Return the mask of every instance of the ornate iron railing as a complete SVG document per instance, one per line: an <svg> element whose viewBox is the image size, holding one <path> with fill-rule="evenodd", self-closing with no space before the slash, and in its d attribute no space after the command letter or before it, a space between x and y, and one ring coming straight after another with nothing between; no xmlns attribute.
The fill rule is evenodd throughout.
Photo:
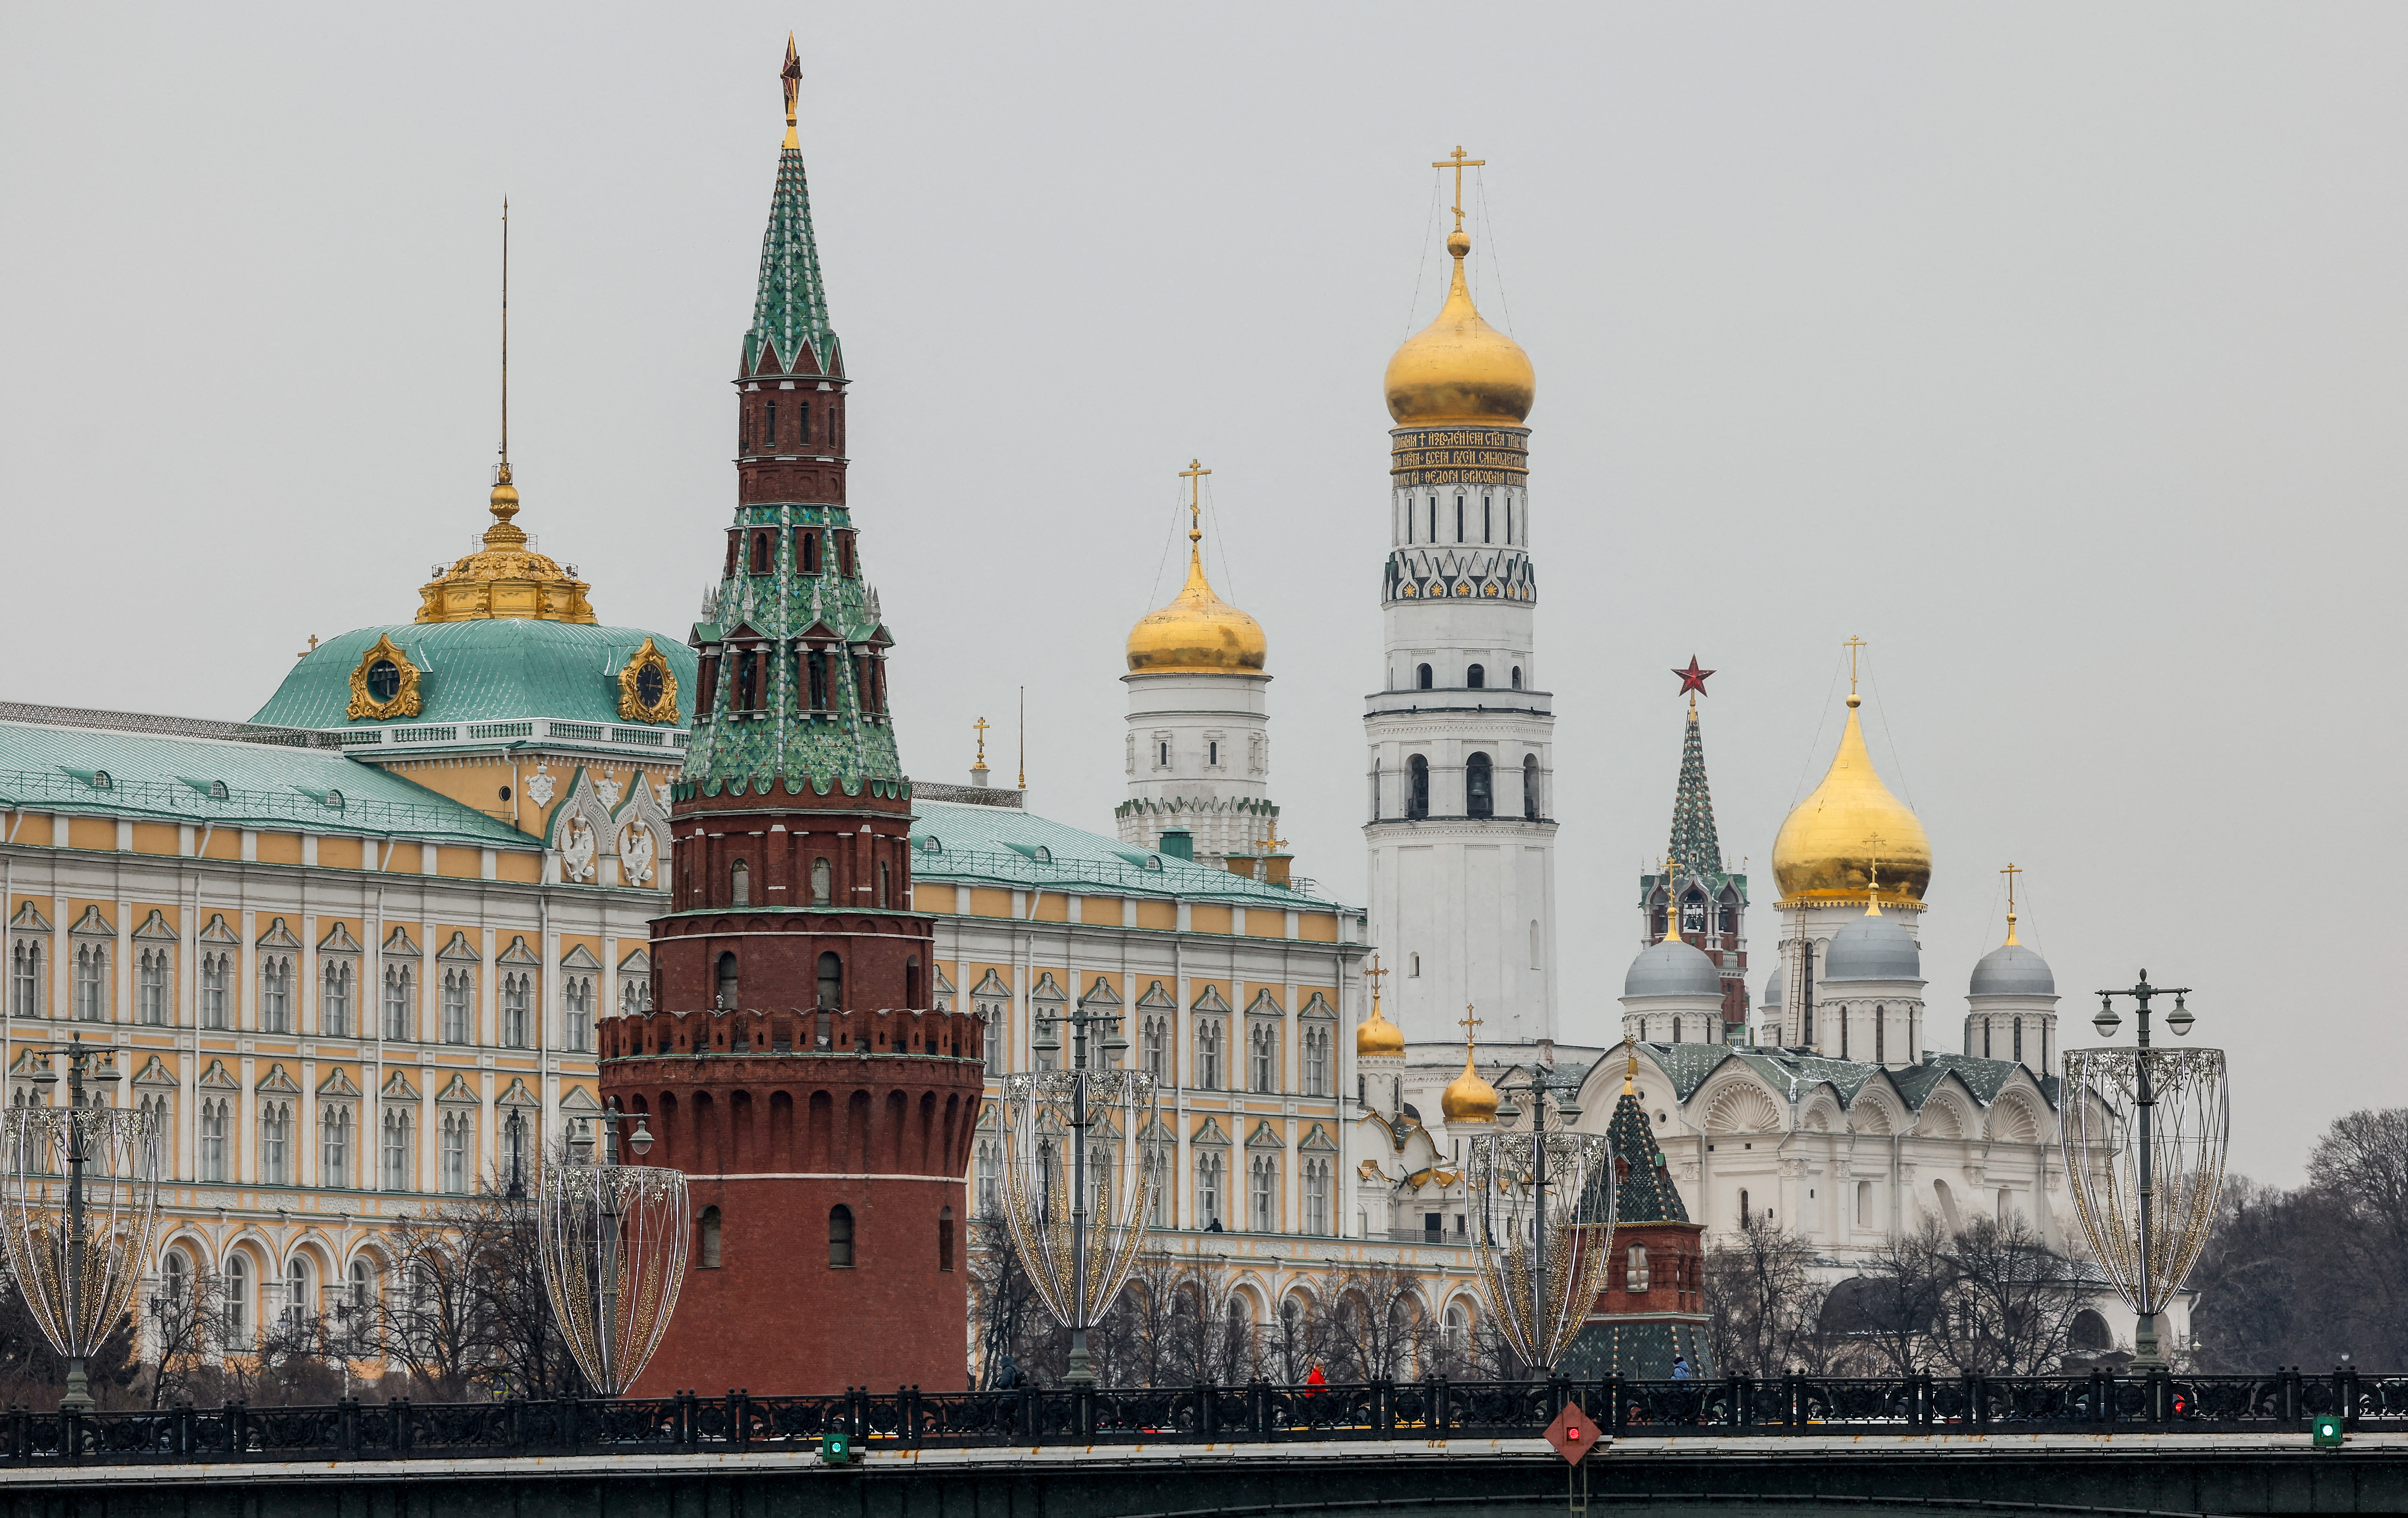
<svg viewBox="0 0 2408 1518"><path fill-rule="evenodd" d="M2313 1377L2293 1369L2262 1376L2121 1375L2104 1371L2074 1376L1838 1378L1455 1382L1440 1379L1404 1382L939 1392L853 1390L839 1395L443 1403L344 1401L334 1406L38 1413L17 1408L0 1416L0 1466L483 1457L543 1454L720 1453L752 1449L813 1452L828 1434L847 1434L860 1450L1128 1444L1537 1438L1567 1403L1577 1403L1613 1435L1631 1439L1889 1434L2300 1432L2315 1414L2339 1411L2353 1428L2408 1432L2408 1379L2346 1370Z"/></svg>

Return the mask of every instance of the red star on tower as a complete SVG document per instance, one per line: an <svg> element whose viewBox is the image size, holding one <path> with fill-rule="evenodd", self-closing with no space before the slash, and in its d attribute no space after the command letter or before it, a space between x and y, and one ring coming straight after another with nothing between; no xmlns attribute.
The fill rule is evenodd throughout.
<svg viewBox="0 0 2408 1518"><path fill-rule="evenodd" d="M1674 668L1670 671L1682 680L1680 694L1707 694L1704 681L1716 671L1699 667L1697 658L1693 655L1685 669Z"/></svg>

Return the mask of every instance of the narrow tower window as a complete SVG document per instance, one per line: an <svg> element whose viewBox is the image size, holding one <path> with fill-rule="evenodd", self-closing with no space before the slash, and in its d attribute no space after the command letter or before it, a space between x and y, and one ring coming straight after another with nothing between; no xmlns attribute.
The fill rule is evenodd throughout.
<svg viewBox="0 0 2408 1518"><path fill-rule="evenodd" d="M732 952L723 952L718 957L716 964L716 1005L721 1010L732 1010L738 1006L738 956Z"/></svg>
<svg viewBox="0 0 2408 1518"><path fill-rule="evenodd" d="M739 907L750 906L749 866L739 859L731 865L731 904Z"/></svg>
<svg viewBox="0 0 2408 1518"><path fill-rule="evenodd" d="M813 859L810 876L812 906L826 906L832 903L832 874L830 863L824 856Z"/></svg>
<svg viewBox="0 0 2408 1518"><path fill-rule="evenodd" d="M835 952L824 952L819 955L817 965L817 1006L820 1010L842 1010L843 992L843 977L840 958Z"/></svg>
<svg viewBox="0 0 2408 1518"><path fill-rule="evenodd" d="M821 572L822 565L821 560L820 535L816 529L805 529L802 533L802 568L804 573L816 575Z"/></svg>
<svg viewBox="0 0 2408 1518"><path fill-rule="evenodd" d="M1458 543L1467 541L1465 530L1465 511L1466 502L1464 496L1458 495L1455 499L1455 539Z"/></svg>
<svg viewBox="0 0 2408 1518"><path fill-rule="evenodd" d="M1468 815L1473 818L1490 818L1494 816L1493 770L1490 755L1477 752L1469 758L1466 770L1466 799Z"/></svg>
<svg viewBox="0 0 2408 1518"><path fill-rule="evenodd" d="M1433 494L1428 503L1428 541L1437 542L1438 526L1439 498Z"/></svg>
<svg viewBox="0 0 2408 1518"><path fill-rule="evenodd" d="M1484 689L1485 684L1484 666L1479 664L1473 664L1468 666L1466 678L1466 686L1470 689Z"/></svg>
<svg viewBox="0 0 2408 1518"><path fill-rule="evenodd" d="M1483 503L1484 543L1493 541L1493 498L1484 495Z"/></svg>
<svg viewBox="0 0 2408 1518"><path fill-rule="evenodd" d="M763 451L775 451L778 439L777 402L773 398L766 401L766 427Z"/></svg>
<svg viewBox="0 0 2408 1518"><path fill-rule="evenodd" d="M1168 764L1168 746L1166 740L1158 745L1158 765L1166 768Z"/></svg>
<svg viewBox="0 0 2408 1518"><path fill-rule="evenodd" d="M1524 688L1522 669L1517 666L1512 667L1511 683L1512 689L1519 690Z"/></svg>
<svg viewBox="0 0 2408 1518"><path fill-rule="evenodd" d="M771 560L770 535L766 532L755 532L752 538L752 553L751 573L763 574L769 571Z"/></svg>
<svg viewBox="0 0 2408 1518"><path fill-rule="evenodd" d="M882 859L876 865L876 904L881 909L889 906L889 864Z"/></svg>
<svg viewBox="0 0 2408 1518"><path fill-rule="evenodd" d="M938 1225L938 1252L939 1268L942 1273L954 1271L954 1216L950 1207L940 1209Z"/></svg>
<svg viewBox="0 0 2408 1518"><path fill-rule="evenodd" d="M828 1229L829 1242L829 1264L831 1268L852 1268L854 1264L854 1220L850 1209L841 1204L830 1210Z"/></svg>
<svg viewBox="0 0 2408 1518"><path fill-rule="evenodd" d="M1427 690L1433 688L1433 671L1431 666L1426 663L1418 666L1417 674L1417 684L1419 689Z"/></svg>
<svg viewBox="0 0 2408 1518"><path fill-rule="evenodd" d="M1541 818L1540 765L1536 754L1526 754L1523 762L1523 815L1527 820L1535 821Z"/></svg>
<svg viewBox="0 0 2408 1518"><path fill-rule="evenodd" d="M810 440L811 409L810 402L806 400L799 403L798 415L798 441L807 448Z"/></svg>
<svg viewBox="0 0 2408 1518"><path fill-rule="evenodd" d="M698 1253L698 1268L719 1269L722 1265L722 1219L719 1208L714 1206L704 1209L698 1221L699 1244Z"/></svg>
<svg viewBox="0 0 2408 1518"><path fill-rule="evenodd" d="M1415 754L1409 758L1409 777L1406 816L1410 819L1422 819L1428 817L1428 801L1429 784L1428 761L1425 755Z"/></svg>

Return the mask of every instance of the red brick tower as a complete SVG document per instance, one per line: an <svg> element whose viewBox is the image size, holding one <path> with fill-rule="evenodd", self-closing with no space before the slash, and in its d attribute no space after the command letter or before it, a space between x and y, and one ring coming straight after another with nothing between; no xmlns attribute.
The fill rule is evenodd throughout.
<svg viewBox="0 0 2408 1518"><path fill-rule="evenodd" d="M865 579L845 494L842 353L828 322L793 114L798 66L790 43L786 74L788 127L739 374L738 498L722 587L691 638L701 655L693 743L672 799L671 912L651 924L655 1011L605 1022L600 1047L602 1092L649 1118L657 1144L645 1161L687 1172L695 1223L690 1268L674 1320L635 1395L746 1387L763 1393L831 1393L852 1385L953 1387L967 1375L967 1205L964 1179L982 1082L983 1053L975 1018L928 1010L933 923L911 910L909 783L901 772L885 699L886 633Z"/></svg>

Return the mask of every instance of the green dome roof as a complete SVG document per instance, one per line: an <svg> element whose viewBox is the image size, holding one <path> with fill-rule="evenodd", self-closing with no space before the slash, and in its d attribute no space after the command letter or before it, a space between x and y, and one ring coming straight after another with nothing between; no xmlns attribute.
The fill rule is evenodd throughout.
<svg viewBox="0 0 2408 1518"><path fill-rule="evenodd" d="M695 651L674 637L638 629L523 618L368 626L349 632L318 646L293 667L272 697L251 719L257 723L317 729L549 718L602 723L629 722L620 714L619 673L650 637L676 678L679 727L690 726L696 676ZM420 711L385 720L349 717L351 675L379 639L389 637L419 670Z"/></svg>

